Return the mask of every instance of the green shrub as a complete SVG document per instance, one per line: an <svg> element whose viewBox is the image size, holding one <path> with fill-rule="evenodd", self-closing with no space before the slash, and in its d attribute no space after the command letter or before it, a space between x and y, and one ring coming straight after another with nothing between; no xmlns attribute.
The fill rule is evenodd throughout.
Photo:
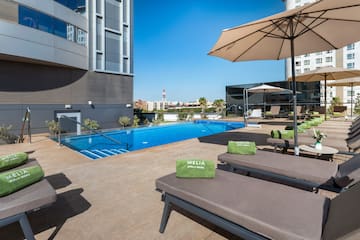
<svg viewBox="0 0 360 240"><path fill-rule="evenodd" d="M140 120L136 115L135 115L133 119L133 125L132 126L134 127L138 127Z"/></svg>
<svg viewBox="0 0 360 240"><path fill-rule="evenodd" d="M15 134L10 133L10 131L12 127L12 125L7 126L3 125L1 126L0 127L0 139L4 141L5 143L10 144L16 143L18 136L14 135Z"/></svg>
<svg viewBox="0 0 360 240"><path fill-rule="evenodd" d="M85 126L84 129L85 130L96 130L100 129L100 126L96 120L92 120L88 118L84 120L83 125Z"/></svg>
<svg viewBox="0 0 360 240"><path fill-rule="evenodd" d="M131 122L131 119L129 117L125 116L121 116L118 121L120 125L124 128L128 126L130 126Z"/></svg>
<svg viewBox="0 0 360 240"><path fill-rule="evenodd" d="M49 130L49 131L51 134L56 136L59 133L60 129L59 122L55 121L56 120L52 120L50 121L46 120L45 122Z"/></svg>

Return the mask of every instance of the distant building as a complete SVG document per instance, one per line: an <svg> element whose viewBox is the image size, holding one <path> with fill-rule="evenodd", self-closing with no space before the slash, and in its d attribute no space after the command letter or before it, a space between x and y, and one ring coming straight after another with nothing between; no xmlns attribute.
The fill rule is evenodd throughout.
<svg viewBox="0 0 360 240"><path fill-rule="evenodd" d="M249 109L261 108L262 110L265 102L266 109L270 111L270 106L273 105L281 106L281 112L286 116L289 111L292 111L293 107L291 100L292 100L292 92L282 92L278 93L248 93L249 99L248 97ZM227 114L243 115L244 106L244 89L248 89L263 84L261 83L254 83L252 84L245 84L226 86L226 110ZM297 97L297 103L299 106L303 106L307 109L312 109L320 105L320 83L318 82L305 83L297 82L297 89L298 92ZM266 82L265 84L273 86L280 87L286 89L291 89L291 82L285 81L279 81L277 82Z"/></svg>
<svg viewBox="0 0 360 240"><path fill-rule="evenodd" d="M336 50L332 50L321 52L307 54L295 57L296 74L300 74L305 73L308 71L314 70L319 67L331 66L352 69L360 69L360 42L356 42L348 45L343 48ZM341 102L350 109L351 95L351 87L327 87L327 101L329 105L332 99L332 98L336 96L340 98ZM286 9L291 9L302 6L309 3L315 2L317 0L283 0L286 5ZM289 58L287 61L287 77L291 76L291 63ZM324 103L324 86L322 81L321 94L321 100L322 106ZM354 87L354 99L357 94L360 94L360 87Z"/></svg>
<svg viewBox="0 0 360 240"><path fill-rule="evenodd" d="M34 132L46 132L45 120L53 120L60 114L71 116L79 120L86 118L97 120L103 128L117 126L117 119L121 116L127 116L132 117L133 87L133 0L98 0L94 1L84 0L71 1L63 0L9 0L0 2L0 80L0 124L12 124L15 131L19 130L26 107L30 107L32 115L32 128Z"/></svg>

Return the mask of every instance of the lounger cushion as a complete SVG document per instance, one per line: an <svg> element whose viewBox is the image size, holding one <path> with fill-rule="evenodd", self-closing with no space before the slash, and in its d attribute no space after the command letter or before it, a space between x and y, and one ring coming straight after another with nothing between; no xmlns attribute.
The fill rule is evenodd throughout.
<svg viewBox="0 0 360 240"><path fill-rule="evenodd" d="M328 199L313 193L300 190L286 186L223 171L217 170L215 179L177 179L174 173L161 178L156 181L156 187L161 190L193 204L261 235L269 237L270 239L285 240L291 239L295 240L300 239L320 239L322 230L324 212L327 212Z"/></svg>
<svg viewBox="0 0 360 240"><path fill-rule="evenodd" d="M239 154L252 155L256 153L256 146L255 142L247 141L229 141L228 144L227 151L230 153L235 154Z"/></svg>
<svg viewBox="0 0 360 240"><path fill-rule="evenodd" d="M10 195L0 198L0 219L1 219L21 213L36 209L45 205L50 204L56 200L56 195L55 191L45 178L41 181L31 185L16 192Z"/></svg>
<svg viewBox="0 0 360 240"><path fill-rule="evenodd" d="M28 158L28 156L27 154L23 152L21 152L17 153L3 156L0 157L0 171L1 171L13 168L22 164L26 162Z"/></svg>
<svg viewBox="0 0 360 240"><path fill-rule="evenodd" d="M360 181L360 154L355 154L352 158L345 162L339 165L339 170L337 174L335 179L335 183L340 187L349 187L356 183Z"/></svg>
<svg viewBox="0 0 360 240"><path fill-rule="evenodd" d="M258 150L256 155L246 156L237 155L225 153L218 156L219 161L235 165L262 170L279 174L293 178L307 180L321 185L329 182L331 178L336 176L338 167L336 163L323 161L310 158L295 156Z"/></svg>
<svg viewBox="0 0 360 240"><path fill-rule="evenodd" d="M25 187L38 181L42 179L44 175L42 168L38 165L34 166L22 168L14 170L12 170L0 173L0 197L1 197L5 196Z"/></svg>
<svg viewBox="0 0 360 240"><path fill-rule="evenodd" d="M323 238L321 239L327 240L344 239L348 239L355 240L360 239L360 213L359 209L360 189L360 184L356 184L350 189L339 194L338 196L331 200L328 216L324 227Z"/></svg>
<svg viewBox="0 0 360 240"><path fill-rule="evenodd" d="M188 160L177 160L176 163L176 176L180 178L214 178L215 174L215 164L213 161L207 160L194 159L190 159Z"/></svg>

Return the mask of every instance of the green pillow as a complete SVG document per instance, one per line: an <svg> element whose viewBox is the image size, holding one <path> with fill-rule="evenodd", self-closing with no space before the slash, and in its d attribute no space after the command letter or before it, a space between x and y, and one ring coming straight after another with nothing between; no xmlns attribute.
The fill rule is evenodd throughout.
<svg viewBox="0 0 360 240"><path fill-rule="evenodd" d="M266 110L265 115L272 115L272 112L271 111L267 111Z"/></svg>
<svg viewBox="0 0 360 240"><path fill-rule="evenodd" d="M23 152L19 152L19 153L12 154L0 157L0 171L1 171L13 168L22 164L26 162L28 158L28 156L27 154Z"/></svg>
<svg viewBox="0 0 360 240"><path fill-rule="evenodd" d="M187 160L177 160L176 163L176 177L181 178L214 178L215 176L215 164L213 161L196 159L191 159Z"/></svg>
<svg viewBox="0 0 360 240"><path fill-rule="evenodd" d="M281 140L282 139L290 139L294 138L294 130L280 130L279 132Z"/></svg>
<svg viewBox="0 0 360 240"><path fill-rule="evenodd" d="M33 166L25 168L14 170L12 170L0 173L0 197L2 197L10 194L25 187L42 179L44 175L43 171L41 167L37 165L38 166Z"/></svg>
<svg viewBox="0 0 360 240"><path fill-rule="evenodd" d="M227 146L228 153L235 154L253 155L256 154L256 146L255 142L243 141L229 141L228 144L228 148Z"/></svg>

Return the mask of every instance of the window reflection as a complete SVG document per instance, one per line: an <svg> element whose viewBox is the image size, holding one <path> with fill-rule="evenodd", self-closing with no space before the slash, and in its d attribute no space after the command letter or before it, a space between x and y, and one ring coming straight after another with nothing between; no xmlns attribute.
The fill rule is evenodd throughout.
<svg viewBox="0 0 360 240"><path fill-rule="evenodd" d="M87 43L87 33L83 30L73 25L64 22L56 18L52 17L48 15L23 6L19 5L19 18L18 20L19 24L40 30L63 38L77 43L86 47Z"/></svg>
<svg viewBox="0 0 360 240"><path fill-rule="evenodd" d="M64 6L69 8L74 11L80 13L84 13L86 10L85 0L54 0Z"/></svg>

